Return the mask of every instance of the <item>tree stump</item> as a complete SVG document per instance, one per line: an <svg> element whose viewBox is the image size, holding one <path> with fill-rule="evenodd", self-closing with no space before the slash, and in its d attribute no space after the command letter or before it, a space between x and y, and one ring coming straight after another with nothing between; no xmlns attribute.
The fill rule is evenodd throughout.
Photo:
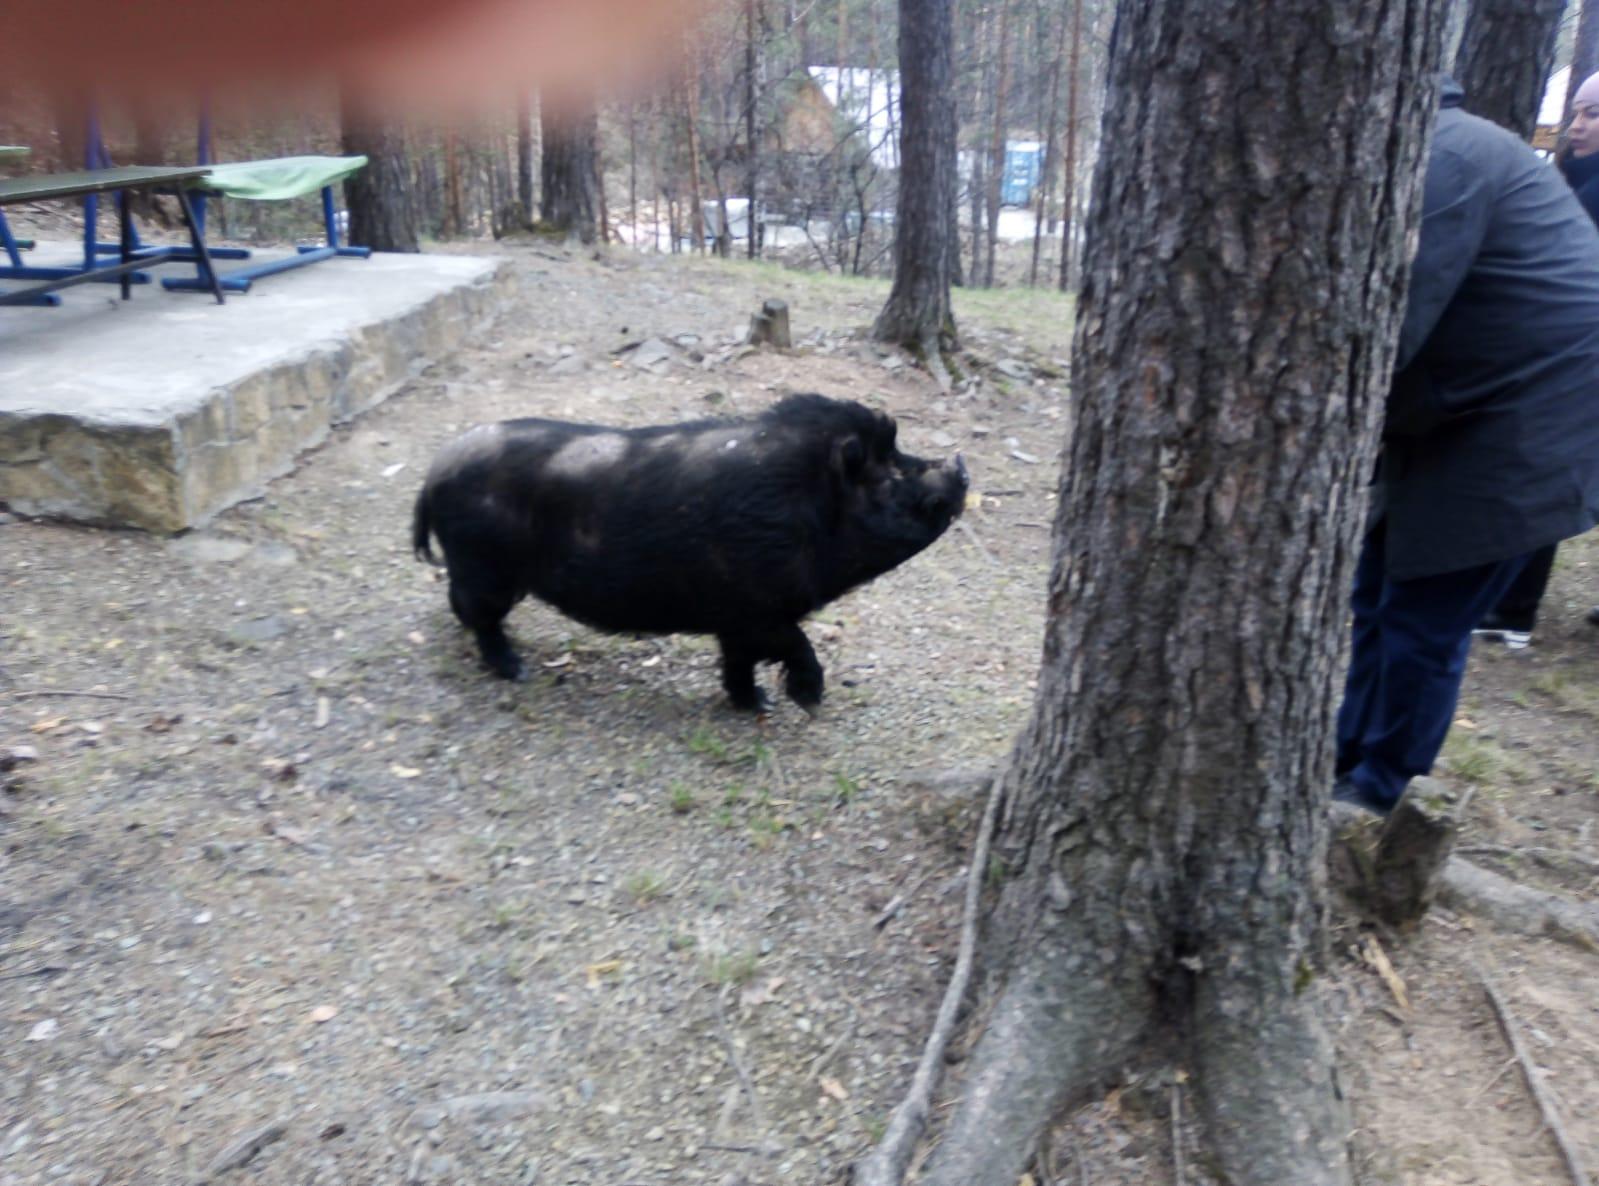
<svg viewBox="0 0 1599 1186"><path fill-rule="evenodd" d="M1335 813L1331 871L1335 881L1367 910L1387 924L1403 929L1413 926L1431 905L1438 891L1442 870L1454 847L1462 802L1446 785L1430 778L1417 778L1385 821L1357 811Z"/></svg>
<svg viewBox="0 0 1599 1186"><path fill-rule="evenodd" d="M788 306L784 300L770 299L764 302L761 311L752 315L748 343L752 345L770 345L779 349L791 349L792 343Z"/></svg>

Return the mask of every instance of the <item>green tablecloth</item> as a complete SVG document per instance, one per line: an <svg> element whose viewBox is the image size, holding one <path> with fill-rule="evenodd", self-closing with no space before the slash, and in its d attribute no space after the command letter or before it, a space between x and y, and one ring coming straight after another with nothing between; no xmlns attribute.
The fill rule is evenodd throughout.
<svg viewBox="0 0 1599 1186"><path fill-rule="evenodd" d="M211 164L208 175L194 183L194 187L206 193L251 200L273 200L293 198L313 193L352 174L367 164L367 156L297 156L255 161Z"/></svg>

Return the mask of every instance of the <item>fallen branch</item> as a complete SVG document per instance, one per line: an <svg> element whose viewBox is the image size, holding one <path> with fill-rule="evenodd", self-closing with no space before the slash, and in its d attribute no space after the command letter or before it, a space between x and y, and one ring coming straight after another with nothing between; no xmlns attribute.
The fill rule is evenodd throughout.
<svg viewBox="0 0 1599 1186"><path fill-rule="evenodd" d="M764 1111L756 1091L753 1079L738 1053L732 1034L725 1017L724 999L727 989L713 996L716 1020L720 1037L725 1047L728 1059L741 1083L749 1100L752 1120L760 1137L760 1151L771 1154L775 1143L769 1139Z"/></svg>
<svg viewBox="0 0 1599 1186"><path fill-rule="evenodd" d="M896 1108L882 1139L856 1167L854 1186L900 1186L912 1153L925 1128L938 1075L972 971L982 887L1001 797L1002 775L994 778L968 868L965 907L956 964L933 1027L905 1098Z"/></svg>
<svg viewBox="0 0 1599 1186"><path fill-rule="evenodd" d="M894 896L883 909L872 924L875 930L882 930L915 895L931 876L930 872L920 877L910 888Z"/></svg>
<svg viewBox="0 0 1599 1186"><path fill-rule="evenodd" d="M202 1181L230 1170L242 1167L249 1162L263 1149L283 1137L287 1130L287 1121L280 1119L248 1132L222 1149L207 1166L201 1177Z"/></svg>
<svg viewBox="0 0 1599 1186"><path fill-rule="evenodd" d="M993 555L977 535L975 531L966 520L963 518L956 521L956 526L968 539L991 567L998 567L998 562Z"/></svg>
<svg viewBox="0 0 1599 1186"><path fill-rule="evenodd" d="M1180 1084L1174 1081L1171 1086L1171 1109L1170 1107L1172 1149L1174 1162L1175 1186L1185 1186L1185 1175L1181 1139L1181 1121Z"/></svg>
<svg viewBox="0 0 1599 1186"><path fill-rule="evenodd" d="M7 691L0 694L16 700L51 697L79 697L128 701L132 699L130 695L115 693L81 690L53 689L35 689L37 690Z"/></svg>
<svg viewBox="0 0 1599 1186"><path fill-rule="evenodd" d="M1590 1181L1583 1168L1577 1153L1565 1131L1553 1102L1542 1081L1542 1074L1527 1054L1508 1009L1485 969L1480 966L1473 966L1482 986L1540 1112L1543 1123L1555 1140L1574 1186L1590 1186Z"/></svg>

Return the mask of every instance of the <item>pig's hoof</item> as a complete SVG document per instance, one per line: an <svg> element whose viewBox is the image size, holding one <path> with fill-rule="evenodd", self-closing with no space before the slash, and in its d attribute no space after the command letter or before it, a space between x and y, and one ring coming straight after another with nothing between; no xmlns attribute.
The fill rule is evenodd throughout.
<svg viewBox="0 0 1599 1186"><path fill-rule="evenodd" d="M526 669L518 656L509 653L502 656L497 656L487 660L489 667L500 678L516 682L523 682L526 678Z"/></svg>
<svg viewBox="0 0 1599 1186"><path fill-rule="evenodd" d="M730 702L735 709L744 712L752 712L758 714L765 714L771 711L772 702L765 692L757 686L753 688L748 692L730 693Z"/></svg>
<svg viewBox="0 0 1599 1186"><path fill-rule="evenodd" d="M790 699L811 717L815 717L818 713L823 694L823 681L819 674L814 676L800 675L790 675L785 684L785 689Z"/></svg>

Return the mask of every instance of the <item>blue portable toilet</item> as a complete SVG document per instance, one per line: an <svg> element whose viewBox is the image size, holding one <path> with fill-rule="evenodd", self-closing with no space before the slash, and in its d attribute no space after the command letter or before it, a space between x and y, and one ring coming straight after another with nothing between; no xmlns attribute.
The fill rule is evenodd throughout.
<svg viewBox="0 0 1599 1186"><path fill-rule="evenodd" d="M1026 206L1033 198L1033 193L1044 176L1044 145L1036 141L1006 141L1004 148L1004 180L999 187L999 201L1007 206Z"/></svg>
<svg viewBox="0 0 1599 1186"><path fill-rule="evenodd" d="M1024 206L1029 204L1042 177L1044 146L1040 141L1006 141L1001 198L1002 204L1008 206Z"/></svg>

